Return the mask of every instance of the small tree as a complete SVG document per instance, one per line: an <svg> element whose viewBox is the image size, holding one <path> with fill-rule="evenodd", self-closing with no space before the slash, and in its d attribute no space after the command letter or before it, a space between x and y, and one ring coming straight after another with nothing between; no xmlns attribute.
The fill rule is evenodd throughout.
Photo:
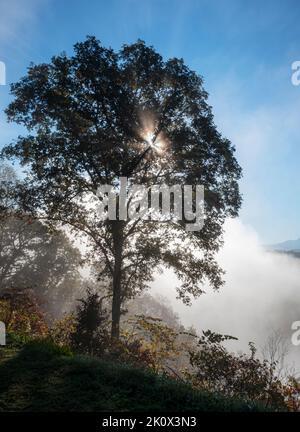
<svg viewBox="0 0 300 432"><path fill-rule="evenodd" d="M92 355L101 355L107 345L108 338L107 325L107 312L102 306L103 298L100 298L98 293L94 293L88 289L86 298L79 300L80 304L77 306L77 310L75 318L75 330L71 337L71 344L75 350L81 353Z"/></svg>
<svg viewBox="0 0 300 432"><path fill-rule="evenodd" d="M118 52L105 48L92 36L75 45L75 54L69 58L66 54L53 57L50 63L30 66L27 75L11 87L14 99L7 109L8 118L27 127L29 134L3 149L2 156L20 159L21 164L30 168L29 173L18 193L18 200L22 208L36 217L45 219L49 222L65 224L90 239L94 255L101 263L98 277L109 278L112 295L112 336L118 339L122 303L143 290L152 279L154 272L162 265L172 268L180 280L178 295L186 302L202 293L202 285L205 278L217 290L222 284L222 272L213 256L222 244L222 227L226 216L236 216L241 202L238 186L241 170L235 158L233 145L217 131L201 78L184 64L183 60L174 58L166 61L151 47L147 47L142 41L124 47ZM107 184L118 187L120 177L129 177L134 184L153 185L203 185L205 189L205 224L200 232L185 231L185 219L177 221L172 210L169 224L150 220L132 219L101 220L95 208L100 199L97 193L98 186Z"/></svg>

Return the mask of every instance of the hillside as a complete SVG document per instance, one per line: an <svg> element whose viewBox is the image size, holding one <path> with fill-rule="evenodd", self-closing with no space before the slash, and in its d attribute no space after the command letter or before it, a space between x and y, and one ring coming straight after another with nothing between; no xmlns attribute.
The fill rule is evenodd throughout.
<svg viewBox="0 0 300 432"><path fill-rule="evenodd" d="M15 352L1 348L0 377L0 411L142 411L146 412L155 411L259 411L259 406L251 406L243 402L228 399L212 394L196 391L186 385L165 377L126 365L84 357L74 356L67 352L50 344L33 342L27 345L21 350Z"/></svg>
<svg viewBox="0 0 300 432"><path fill-rule="evenodd" d="M295 239L297 240L289 240L279 243L271 245L268 245L266 248L269 250L277 251L290 252L294 251L295 252L300 252L300 239Z"/></svg>

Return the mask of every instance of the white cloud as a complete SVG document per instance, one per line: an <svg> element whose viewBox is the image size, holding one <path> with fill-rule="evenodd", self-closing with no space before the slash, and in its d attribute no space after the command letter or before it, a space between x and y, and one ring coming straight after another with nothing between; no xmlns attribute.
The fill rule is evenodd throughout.
<svg viewBox="0 0 300 432"><path fill-rule="evenodd" d="M172 272L167 272L157 278L154 283L152 289L154 293L158 292L170 299L171 303L186 325L194 325L199 331L209 329L238 337L240 342L236 346L245 350L249 341L255 341L259 347L263 344L272 329L279 329L285 334L289 343L292 333L290 328L293 321L300 320L300 260L289 256L270 253L265 251L256 232L251 227L243 225L241 221L237 220L228 220L225 226L225 244L219 255L218 259L221 266L226 272L225 279L227 284L215 293L209 286L205 287L206 293L192 303L194 304L190 307L183 305L181 301L177 300L175 288L178 282ZM294 348L290 342L290 347L294 358L300 356L300 348Z"/></svg>

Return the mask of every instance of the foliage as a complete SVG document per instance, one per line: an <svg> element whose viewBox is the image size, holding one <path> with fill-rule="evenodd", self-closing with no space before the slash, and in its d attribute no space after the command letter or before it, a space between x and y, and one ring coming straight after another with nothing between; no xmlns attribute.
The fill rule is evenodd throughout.
<svg viewBox="0 0 300 432"><path fill-rule="evenodd" d="M51 232L46 225L38 221L34 221L27 215L18 215L0 218L0 292L12 287L25 288L31 287L42 308L48 314L48 320L59 317L64 309L68 309L73 300L74 293L80 290L81 279L79 271L82 259L79 250L73 246L70 240L64 232L60 231Z"/></svg>
<svg viewBox="0 0 300 432"><path fill-rule="evenodd" d="M75 318L74 332L71 335L71 345L77 352L85 354L101 356L107 347L109 338L107 327L107 314L106 310L102 308L103 298L100 298L99 294L95 293L88 289L87 292L86 298L79 300L80 304L77 307Z"/></svg>
<svg viewBox="0 0 300 432"><path fill-rule="evenodd" d="M128 319L127 324L128 330L122 333L122 339L130 352L130 347L138 347L135 351L140 353L140 357L144 360L144 364L156 371L162 371L166 365L166 361L178 356L179 354L179 348L176 344L178 334L175 330L168 326L160 319L142 315L136 315L135 317Z"/></svg>
<svg viewBox="0 0 300 432"><path fill-rule="evenodd" d="M57 412L84 411L95 412L102 411L111 412L115 411L146 412L184 412L195 411L199 412L216 411L259 411L263 408L257 404L223 397L216 394L197 390L186 384L180 383L157 374L118 362L66 355L64 351L47 343L36 342L31 344L18 354L0 363L0 411L22 411Z"/></svg>
<svg viewBox="0 0 300 432"><path fill-rule="evenodd" d="M71 346L72 342L72 336L76 330L76 318L74 313L65 315L63 318L55 321L49 330L49 335L52 340L56 344L60 346Z"/></svg>
<svg viewBox="0 0 300 432"><path fill-rule="evenodd" d="M151 365L156 370L163 370L165 372L177 377L182 377L182 371L186 369L190 369L189 357L188 353L197 343L197 336L194 328L185 328L180 321L179 317L173 310L167 299L161 296L154 297L147 293L132 300L126 304L127 313L122 322L122 340L127 339L131 340L136 339L140 339L140 346L144 348L148 347L149 351L155 356ZM160 330L162 333L162 338L160 338Z"/></svg>
<svg viewBox="0 0 300 432"><path fill-rule="evenodd" d="M289 411L296 412L300 412L300 384L299 379L295 379L297 378L291 376L290 378L289 376L288 382L284 385L283 390L283 394L285 398L285 403Z"/></svg>
<svg viewBox="0 0 300 432"><path fill-rule="evenodd" d="M16 202L17 207L36 218L46 218L48 223L66 225L90 240L91 254L99 263L99 277L109 279L112 293L112 335L118 339L122 303L146 288L161 265L172 268L180 280L178 295L185 302L202 294L204 281L208 280L213 288L218 289L222 284L222 272L214 257L222 242L222 226L227 216L236 216L241 202L238 185L241 170L236 160L232 144L217 131L201 77L187 67L181 59L172 58L166 61L152 48L141 41L125 46L118 52L105 48L93 37L88 37L84 42L75 44L75 53L70 57L64 54L53 57L51 62L30 66L27 75L10 87L14 98L7 110L8 119L24 125L29 133L3 149L1 156L18 160L29 169L25 182L5 195L5 203L0 203L3 209L7 201ZM121 176L130 177L133 184L142 184L147 188L153 185L187 185L202 184L205 189L205 224L201 231L192 232L185 229L185 219L177 221L171 208L169 224L150 220L146 223L140 219L104 221L99 218L97 207L101 199L97 194L97 186L107 184L117 186ZM161 142L160 151L155 150L156 142Z"/></svg>
<svg viewBox="0 0 300 432"><path fill-rule="evenodd" d="M7 218L7 213L11 209L16 205L13 195L11 195L10 191L15 190L13 189L19 186L19 185L15 171L10 165L5 164L0 162L0 221L5 215Z"/></svg>
<svg viewBox="0 0 300 432"><path fill-rule="evenodd" d="M230 353L221 343L225 341L236 339L230 336L222 335L209 331L203 332L199 342L199 350L190 353L190 360L194 369L194 373L188 373L187 377L193 384L196 387L220 393L228 397L234 397L253 402L261 402L264 406L279 409L285 409L285 404L282 384L274 373L276 365L268 362L267 360L259 360L256 356L256 350L253 343L249 343L250 351L250 355Z"/></svg>
<svg viewBox="0 0 300 432"><path fill-rule="evenodd" d="M72 356L72 352L69 347L65 346L61 346L54 343L48 336L47 338L38 338L31 341L26 344L21 353L22 358L26 360L28 359L32 362L45 359L45 360L50 359L54 357L61 356L65 356L69 357Z"/></svg>
<svg viewBox="0 0 300 432"><path fill-rule="evenodd" d="M156 365L155 360L152 353L149 349L145 347L143 341L140 339L128 339L123 335L118 339L112 339L110 342L106 357L111 359L112 361L131 365L136 367L150 369L154 370Z"/></svg>
<svg viewBox="0 0 300 432"><path fill-rule="evenodd" d="M11 289L1 295L0 300L0 320L4 322L6 326L7 332L12 332L18 335L19 338L33 338L47 335L48 329L44 316L40 309L33 292L30 290L25 290Z"/></svg>
<svg viewBox="0 0 300 432"><path fill-rule="evenodd" d="M63 319L58 321L49 330L43 323L42 316L29 294L24 297L25 293L11 293L1 300L1 317L7 324L9 329L8 340L8 347L1 351L1 358L7 360L13 356L16 350L25 347L21 354L22 361L50 361L58 356L72 356L72 351L102 358L118 367L125 364L132 367L150 371L163 376L167 376L201 391L203 396L207 391L214 399L218 393L226 398L226 404L221 409L226 409L235 400L244 400L248 408L260 405L266 409L279 410L299 411L300 390L298 381L292 377L285 383L279 380L276 374L276 363L257 359L255 346L250 342L250 355L230 353L222 344L235 338L214 333L210 331L203 332L196 350L190 340L186 341L182 336L188 336L195 340L195 335L170 327L160 319L142 315L137 315L128 319L119 340L109 338L107 316L103 307L103 298L89 290L86 298L81 300L76 314L66 315ZM192 368L182 369L176 362L183 354L188 349ZM137 384L130 382L128 389Z"/></svg>
<svg viewBox="0 0 300 432"><path fill-rule="evenodd" d="M162 319L154 317L142 315L136 315L130 317L123 321L121 336L119 340L111 340L107 353L115 361L119 361L152 370L157 373L162 373L174 378L183 380L182 374L182 370L188 367L188 362L187 349L192 347L195 336L185 331L181 328L174 328L166 324Z"/></svg>

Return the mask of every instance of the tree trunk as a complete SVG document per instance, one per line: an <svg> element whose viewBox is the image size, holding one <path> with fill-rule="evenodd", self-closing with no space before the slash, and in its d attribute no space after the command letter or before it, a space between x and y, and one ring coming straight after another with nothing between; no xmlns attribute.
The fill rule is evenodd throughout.
<svg viewBox="0 0 300 432"><path fill-rule="evenodd" d="M122 259L123 237L122 223L119 221L113 221L112 224L113 235L114 251L114 262L113 285L112 313L111 337L115 339L119 339L120 331L121 304L121 279Z"/></svg>

